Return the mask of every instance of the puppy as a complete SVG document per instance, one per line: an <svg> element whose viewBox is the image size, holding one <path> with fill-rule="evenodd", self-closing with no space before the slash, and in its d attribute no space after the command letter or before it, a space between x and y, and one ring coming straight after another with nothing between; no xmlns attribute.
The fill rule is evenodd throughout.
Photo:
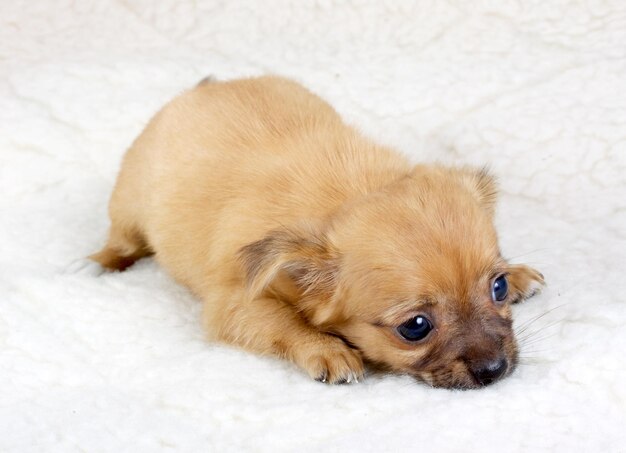
<svg viewBox="0 0 626 453"><path fill-rule="evenodd" d="M332 107L297 83L274 76L224 82L204 81L167 104L150 122L126 154L110 202L111 230L106 246L90 258L108 269L122 271L140 258L152 254L171 275L203 301L203 322L212 339L233 344L254 352L282 357L295 363L316 380L336 384L356 381L364 374L364 361L393 372L408 374L437 387L477 388L509 375L517 363L517 349L512 326L510 305L532 295L544 282L541 274L525 265L510 265L501 255L493 222L496 188L493 179L484 171L412 164L397 152L372 142L344 123Z"/></svg>

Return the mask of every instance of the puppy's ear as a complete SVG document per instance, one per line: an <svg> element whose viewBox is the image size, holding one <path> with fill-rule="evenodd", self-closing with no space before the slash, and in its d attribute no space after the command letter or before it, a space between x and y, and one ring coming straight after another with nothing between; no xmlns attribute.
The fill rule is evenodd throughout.
<svg viewBox="0 0 626 453"><path fill-rule="evenodd" d="M245 246L239 250L238 257L243 266L249 297L253 298L258 296L266 288L283 272L287 275L299 290L302 296L309 296L332 292L336 284L337 262L336 256L323 233L316 227L310 224L302 224L295 227L278 229L270 232L262 239Z"/></svg>
<svg viewBox="0 0 626 453"><path fill-rule="evenodd" d="M482 207L486 209L489 215L493 217L495 210L495 206L497 199L497 186L495 178L490 175L487 168L483 167L482 169L464 168L459 171L461 175L461 180L474 195Z"/></svg>

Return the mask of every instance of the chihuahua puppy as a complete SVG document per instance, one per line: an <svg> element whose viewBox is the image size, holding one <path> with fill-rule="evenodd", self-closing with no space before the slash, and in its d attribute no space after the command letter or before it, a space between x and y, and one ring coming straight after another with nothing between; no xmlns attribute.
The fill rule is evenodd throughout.
<svg viewBox="0 0 626 453"><path fill-rule="evenodd" d="M111 229L106 246L90 258L110 270L123 270L140 258L152 254L171 275L203 301L203 320L210 337L257 353L278 356L294 362L316 380L335 384L355 382L364 374L364 361L393 372L408 374L437 387L478 388L510 374L518 361L510 305L532 295L544 282L541 274L527 265L510 265L501 255L493 223L496 188L493 178L483 170L446 168L438 165L414 165L395 151L373 143L343 121L330 105L297 83L277 76L220 82L207 79L170 102L151 121L126 153L110 202Z"/></svg>

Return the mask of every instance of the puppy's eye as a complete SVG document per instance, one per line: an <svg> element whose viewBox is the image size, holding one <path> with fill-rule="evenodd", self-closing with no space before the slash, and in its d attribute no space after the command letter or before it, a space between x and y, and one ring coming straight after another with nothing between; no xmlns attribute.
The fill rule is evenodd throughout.
<svg viewBox="0 0 626 453"><path fill-rule="evenodd" d="M501 275L495 279L492 286L492 297L493 301L500 302L504 300L507 296L508 292L508 283L505 275Z"/></svg>
<svg viewBox="0 0 626 453"><path fill-rule="evenodd" d="M417 341L421 340L426 337L433 327L429 320L425 317L420 315L413 318L397 327L398 333L404 338L409 341Z"/></svg>

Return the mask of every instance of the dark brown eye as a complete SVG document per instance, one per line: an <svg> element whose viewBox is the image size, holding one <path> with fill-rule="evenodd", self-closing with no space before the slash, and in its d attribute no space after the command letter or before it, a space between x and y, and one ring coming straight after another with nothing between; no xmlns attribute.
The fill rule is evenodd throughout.
<svg viewBox="0 0 626 453"><path fill-rule="evenodd" d="M433 327L430 321L424 316L419 315L415 317L397 327L398 333L404 338L409 341L419 341L426 337Z"/></svg>
<svg viewBox="0 0 626 453"><path fill-rule="evenodd" d="M508 283L505 275L501 275L495 279L492 286L492 300L496 302L500 302L507 298L508 292Z"/></svg>

